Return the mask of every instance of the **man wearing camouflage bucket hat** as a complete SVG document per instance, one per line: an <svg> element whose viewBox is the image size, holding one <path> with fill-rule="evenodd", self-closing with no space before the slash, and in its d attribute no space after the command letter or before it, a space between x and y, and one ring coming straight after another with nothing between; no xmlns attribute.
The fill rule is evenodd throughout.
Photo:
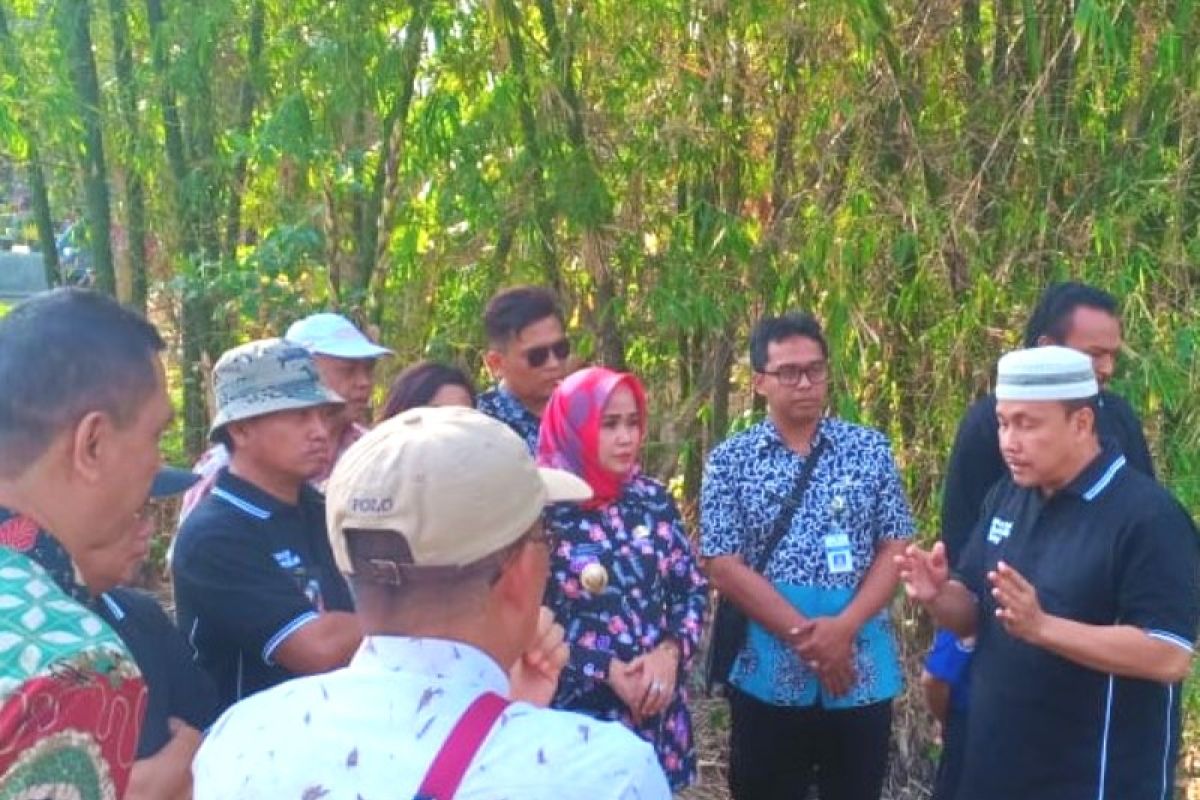
<svg viewBox="0 0 1200 800"><path fill-rule="evenodd" d="M223 707L297 675L323 672L345 664L360 640L350 593L334 562L327 540L323 497L307 482L324 467L329 447L329 417L339 411L344 399L323 384L309 351L283 339L253 341L224 353L213 370L217 411L209 436L231 452L231 464L219 472L214 488L185 520L176 539L172 565L179 623L196 650L198 662L213 676Z"/></svg>

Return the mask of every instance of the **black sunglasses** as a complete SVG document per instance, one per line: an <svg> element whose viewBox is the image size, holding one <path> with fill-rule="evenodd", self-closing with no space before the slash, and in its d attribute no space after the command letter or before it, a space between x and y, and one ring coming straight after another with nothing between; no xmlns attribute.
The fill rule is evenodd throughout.
<svg viewBox="0 0 1200 800"><path fill-rule="evenodd" d="M533 347L524 351L523 355L530 367L535 369L544 366L552 352L558 361L563 361L570 355L571 349L570 342L565 338L552 344Z"/></svg>

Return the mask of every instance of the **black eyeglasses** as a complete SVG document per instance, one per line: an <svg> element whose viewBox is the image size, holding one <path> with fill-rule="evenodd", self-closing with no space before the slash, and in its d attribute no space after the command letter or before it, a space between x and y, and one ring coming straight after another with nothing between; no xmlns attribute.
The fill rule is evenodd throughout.
<svg viewBox="0 0 1200 800"><path fill-rule="evenodd" d="M570 342L565 338L552 344L533 347L524 351L523 355L531 368L540 368L545 364L552 352L558 361L563 361L570 355L571 349Z"/></svg>
<svg viewBox="0 0 1200 800"><path fill-rule="evenodd" d="M795 386L799 384L802 378L806 377L811 384L816 385L824 383L829 378L829 367L827 361L819 361L803 365L799 364L785 364L773 371L764 370L761 374L768 375L776 378L781 385L788 386Z"/></svg>

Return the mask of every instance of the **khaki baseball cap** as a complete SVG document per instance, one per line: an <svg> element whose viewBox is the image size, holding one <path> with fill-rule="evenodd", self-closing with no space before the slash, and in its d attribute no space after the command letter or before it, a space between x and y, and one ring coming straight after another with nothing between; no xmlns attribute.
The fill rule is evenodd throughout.
<svg viewBox="0 0 1200 800"><path fill-rule="evenodd" d="M593 496L589 485L570 472L537 467L522 439L502 423L474 409L459 407L420 407L384 421L351 446L336 464L327 487L327 524L332 550L340 570L347 575L380 571L376 557L369 564L351 558L348 540L357 531L394 532L395 542L386 545L382 560L398 569L459 568L472 565L516 542L530 530L548 503L583 501Z"/></svg>

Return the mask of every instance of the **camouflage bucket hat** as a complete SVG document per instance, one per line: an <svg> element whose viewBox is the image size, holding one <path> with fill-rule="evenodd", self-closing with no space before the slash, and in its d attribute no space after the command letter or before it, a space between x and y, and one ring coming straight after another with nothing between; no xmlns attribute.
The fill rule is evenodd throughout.
<svg viewBox="0 0 1200 800"><path fill-rule="evenodd" d="M213 383L217 412L209 431L210 438L229 423L280 411L344 403L342 398L322 383L311 355L303 348L281 338L254 341L226 351L214 366Z"/></svg>

